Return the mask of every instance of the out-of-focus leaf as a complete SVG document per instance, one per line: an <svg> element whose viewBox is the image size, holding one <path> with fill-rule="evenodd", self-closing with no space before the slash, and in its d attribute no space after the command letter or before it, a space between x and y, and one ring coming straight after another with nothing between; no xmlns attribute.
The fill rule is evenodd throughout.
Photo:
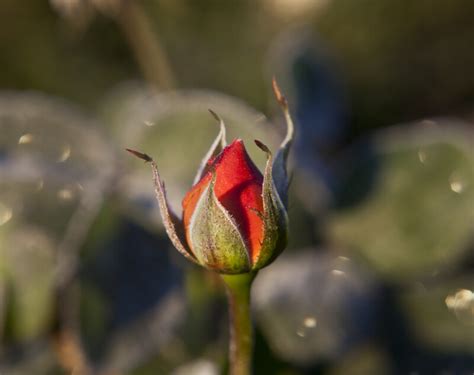
<svg viewBox="0 0 474 375"><path fill-rule="evenodd" d="M419 277L425 277L453 266L466 249L472 236L474 189L474 177L473 132L468 127L453 120L425 121L416 125L407 125L381 131L374 138L374 155L378 173L375 183L365 200L354 206L335 212L330 221L329 229L333 237L340 243L361 253L376 271L392 280L405 281ZM373 168L374 160L359 163L345 184L348 193L357 190L368 170Z"/></svg>
<svg viewBox="0 0 474 375"><path fill-rule="evenodd" d="M51 327L54 297L59 285L75 274L78 260L78 250L102 202L104 192L115 170L112 149L97 131L98 124L64 101L39 94L4 92L0 94L0 269L8 289L8 314L5 333L10 340L24 343L38 337Z"/></svg>
<svg viewBox="0 0 474 375"><path fill-rule="evenodd" d="M54 245L49 236L38 228L24 226L6 236L0 230L0 261L9 291L7 324L5 333L11 339L24 342L36 337L43 331L52 317L54 293Z"/></svg>
<svg viewBox="0 0 474 375"><path fill-rule="evenodd" d="M255 281L253 299L255 305L257 321L273 350L282 358L297 364L308 365L322 361L336 359L371 331L374 314L374 291L372 282L352 260L344 256L338 256L326 253L317 253L314 248L296 251L287 251L271 266L261 271Z"/></svg>
<svg viewBox="0 0 474 375"><path fill-rule="evenodd" d="M474 353L474 277L470 275L461 275L453 279L440 282L435 281L430 283L415 283L413 287L401 293L401 305L406 315L410 320L410 327L419 341L432 350L442 353L457 353L472 357Z"/></svg>
<svg viewBox="0 0 474 375"><path fill-rule="evenodd" d="M83 281L87 288L83 291L81 304L82 312L81 321L84 344L88 352L102 370L126 373L141 367L156 356L166 356L167 352L180 356L183 352L183 340L187 335L182 333L186 320L186 304L182 291L182 268L177 267L171 254L179 255L176 251L171 249L167 239L146 231L142 227L119 216L121 220L111 235L102 242L100 249L88 258L83 277ZM182 360L188 359L184 351L184 357L178 357Z"/></svg>
<svg viewBox="0 0 474 375"><path fill-rule="evenodd" d="M177 340L176 334L183 321L184 313L184 300L182 295L176 290L162 299L158 305L147 314L139 319L118 331L115 335L107 352L103 361L103 369L104 373L128 373L146 360L148 360L153 354L166 352L168 346L172 347L178 344L172 341Z"/></svg>

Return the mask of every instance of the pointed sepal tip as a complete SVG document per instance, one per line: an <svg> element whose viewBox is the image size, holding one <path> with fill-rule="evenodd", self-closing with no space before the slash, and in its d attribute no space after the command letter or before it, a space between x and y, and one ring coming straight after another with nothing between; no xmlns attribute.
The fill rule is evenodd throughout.
<svg viewBox="0 0 474 375"><path fill-rule="evenodd" d="M282 94L276 79L275 76L273 76L272 81L272 88L275 96L280 105L285 109L288 109L288 102L285 96Z"/></svg>
<svg viewBox="0 0 474 375"><path fill-rule="evenodd" d="M153 159L148 155L145 153L140 152L132 149L126 148L125 150L127 151L136 157L145 161L146 162L152 162Z"/></svg>

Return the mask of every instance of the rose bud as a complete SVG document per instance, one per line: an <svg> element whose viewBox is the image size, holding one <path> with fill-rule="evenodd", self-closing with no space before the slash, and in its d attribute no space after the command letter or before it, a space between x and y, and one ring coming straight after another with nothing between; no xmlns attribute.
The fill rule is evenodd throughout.
<svg viewBox="0 0 474 375"><path fill-rule="evenodd" d="M288 233L287 198L288 181L286 169L286 160L293 137L293 126L286 100L281 94L274 79L273 88L277 99L283 109L287 125L287 134L278 151L275 160L267 146L256 140L256 145L267 154L267 161L263 176L251 160L242 141L238 139L226 146L224 122L211 111L219 122L221 129L219 134L201 163L192 188L188 192L182 201L183 213L181 220L171 210L166 199L166 193L155 162L148 155L128 149L132 154L151 163L156 194L166 231L175 247L187 258L209 269L226 274L235 274L255 271L271 263L286 246Z"/></svg>

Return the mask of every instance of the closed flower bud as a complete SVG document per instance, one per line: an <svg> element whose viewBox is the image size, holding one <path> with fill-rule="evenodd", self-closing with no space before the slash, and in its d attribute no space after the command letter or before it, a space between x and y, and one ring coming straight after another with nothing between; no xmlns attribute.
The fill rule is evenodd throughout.
<svg viewBox="0 0 474 375"><path fill-rule="evenodd" d="M176 248L187 258L209 269L226 274L235 274L255 271L269 264L286 246L288 231L288 222L286 208L288 182L286 170L286 160L293 136L293 125L289 115L286 101L274 81L274 92L285 114L287 125L287 134L274 161L270 150L261 141L255 141L258 147L267 154L267 162L263 175L251 160L242 141L236 140L226 147L224 123L215 114L211 112L220 122L221 130L201 164L192 187L182 201L183 212L182 219L173 214L166 200L166 194L155 163L148 155L129 150L133 154L151 163L153 172L156 194L167 233Z"/></svg>
<svg viewBox="0 0 474 375"><path fill-rule="evenodd" d="M183 201L183 221L187 242L191 250L201 264L209 268L228 273L236 273L247 272L253 269L260 257L265 233L265 223L262 193L263 181L263 176L250 159L241 140L236 140L230 145L224 148L216 158L210 160L208 164L209 170L187 194Z"/></svg>

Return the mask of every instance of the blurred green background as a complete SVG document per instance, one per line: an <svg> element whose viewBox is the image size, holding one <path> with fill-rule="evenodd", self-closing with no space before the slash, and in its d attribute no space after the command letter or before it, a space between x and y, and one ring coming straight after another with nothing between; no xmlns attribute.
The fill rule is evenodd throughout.
<svg viewBox="0 0 474 375"><path fill-rule="evenodd" d="M291 237L289 247L275 263L260 272L252 292L256 326L255 373L284 375L313 374L472 374L474 370L474 2L470 0L232 0L75 0L25 1L3 0L0 18L0 374L114 374L226 374L227 314L224 293L217 277L188 263L174 250L165 235L154 198L150 168L125 154L125 146L148 152L158 162L172 204L179 213L181 199L190 186L200 160L218 131L207 109L214 109L228 124L229 138L242 137L260 169L265 160L252 141L259 138L275 150L283 136L283 122L270 89L271 77L276 75L297 123L297 137L291 157L292 181L290 204Z"/></svg>

